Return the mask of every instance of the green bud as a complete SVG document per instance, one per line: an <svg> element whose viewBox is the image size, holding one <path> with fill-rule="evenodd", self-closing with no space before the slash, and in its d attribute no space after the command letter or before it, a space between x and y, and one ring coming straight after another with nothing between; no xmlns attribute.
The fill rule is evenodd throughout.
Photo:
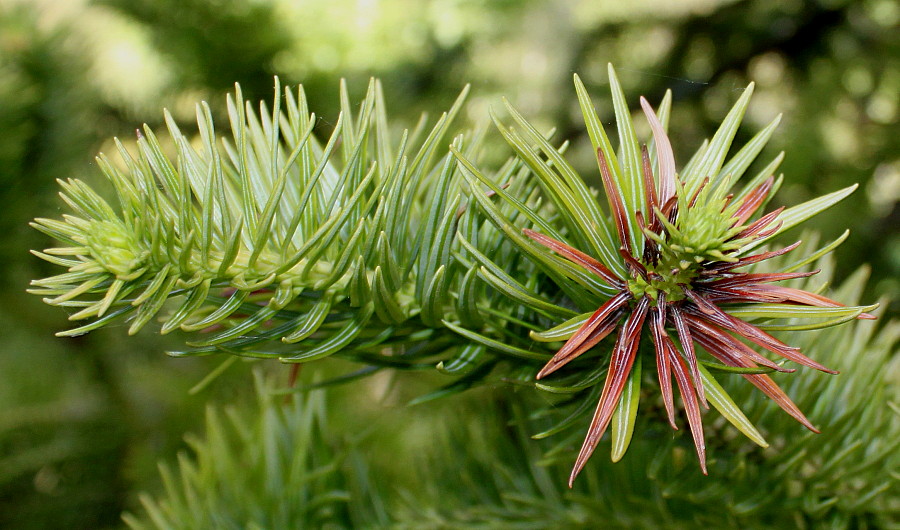
<svg viewBox="0 0 900 530"><path fill-rule="evenodd" d="M91 228L86 235L86 242L91 251L91 255L103 268L119 277L127 277L142 266L146 258L147 253L141 249L139 243L132 233L127 230L125 226L118 222L103 220L91 220Z"/></svg>

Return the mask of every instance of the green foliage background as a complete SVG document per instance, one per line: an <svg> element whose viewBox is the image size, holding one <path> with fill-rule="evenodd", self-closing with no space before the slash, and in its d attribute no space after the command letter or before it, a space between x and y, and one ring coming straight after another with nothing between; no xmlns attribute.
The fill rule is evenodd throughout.
<svg viewBox="0 0 900 530"><path fill-rule="evenodd" d="M756 80L757 93L737 142L742 143L780 111L786 116L768 151L785 150L787 183L776 199L788 206L859 181L860 190L814 224L830 240L848 226L853 235L837 252L839 280L865 262L873 266L865 301L883 293L897 299L900 252L897 199L900 194L897 93L900 89L900 44L895 36L900 10L891 0L748 1L696 0L676 3L648 0L608 7L606 2L463 0L402 1L176 0L0 0L0 228L3 232L0 319L4 345L0 363L0 526L19 528L116 528L123 510L136 510L138 491L161 491L155 463L184 448L183 433L202 431L204 404L246 401L254 393L247 368L232 369L212 387L194 396L187 391L218 363L213 359L165 359L166 340L150 332L128 341L122 328L107 329L76 339L55 339L52 333L65 327L64 314L23 293L29 279L49 275L49 267L25 252L48 244L26 224L34 215L54 216L60 209L54 178L78 177L97 184L101 178L91 159L100 150L112 152L111 136L131 141L136 127L145 122L159 130L164 106L182 123L190 123L195 101L207 99L220 119L224 114L223 94L238 80L248 100L269 99L274 73L287 84L303 83L314 107L327 125L337 114L337 81L345 76L357 100L371 75L381 77L392 115L412 122L423 109L446 109L466 81L475 86L465 118L479 122L503 94L541 127L558 126L583 174L593 175L593 161L569 80L576 71L594 91L606 93L606 62L614 62L628 94L658 101L666 88L673 89L675 146L694 146L710 134L741 88ZM378 417L375 431L403 425L403 434L372 434L383 447L422 447L430 432L406 425L415 414L399 406L416 393L407 386L400 396L386 376L354 389L342 388L328 404L340 411L363 391L368 402L350 415L329 414L329 431L339 435ZM375 463L385 489L427 480ZM475 406L429 408L428 414L451 414L468 423L481 412ZM612 119L611 104L599 107L604 123ZM287 381L287 370L276 365L271 376Z"/></svg>

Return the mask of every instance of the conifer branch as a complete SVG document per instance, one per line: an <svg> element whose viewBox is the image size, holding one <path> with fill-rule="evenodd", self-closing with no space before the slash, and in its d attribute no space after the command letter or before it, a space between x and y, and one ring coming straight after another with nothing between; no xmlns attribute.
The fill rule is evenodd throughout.
<svg viewBox="0 0 900 530"><path fill-rule="evenodd" d="M190 334L187 348L172 355L224 353L301 363L337 355L366 365L362 370L316 386L351 380L385 368L423 369L435 366L453 381L414 402L419 403L499 380L569 397L573 410L539 436L566 431L591 413L583 400L599 400L569 485L613 424L613 460L621 459L635 435L641 391L654 364L668 422L675 427L674 387L680 392L701 468L706 471L707 440L701 419L710 404L759 446L767 443L714 373L742 376L810 430L817 429L770 374L792 370L766 357L771 353L796 364L836 373L783 340L782 334L830 329L855 319L868 319L875 305L845 306L818 293L808 266L834 250L846 236L819 249L807 244L769 250L772 238L836 204L855 189L855 185L793 207L763 212L783 179L774 177L781 154L737 191L732 191L772 136L778 117L729 158L731 145L750 100L752 84L737 101L712 139L704 143L678 173L667 131L671 99L668 95L657 110L641 101L653 134L651 146L640 146L623 91L610 66L610 84L620 146L614 149L582 82L575 76L576 91L607 198L603 202L566 158L567 143L556 144L508 103L504 104L515 128L492 114L494 124L516 155L495 171L484 169L477 158L484 130L448 137L468 88L427 134L403 132L394 142L379 82L373 80L358 111L350 105L346 87L341 84L341 112L328 139L317 136L318 123L300 87L296 96L276 83L274 105L254 108L237 93L227 101L231 135L218 137L207 104L198 105L199 140L190 141L167 113L166 121L176 152L170 156L149 127L138 133L136 153L118 143L123 168L102 156L97 161L117 192L117 208L79 180L62 181L63 198L73 211L61 220L37 219L34 226L65 245L34 254L68 271L32 284L48 303L75 310L70 319L87 323L60 335L75 336L126 318L133 334L157 318L163 334L179 329Z"/></svg>
<svg viewBox="0 0 900 530"><path fill-rule="evenodd" d="M310 110L302 88L283 91L276 78L274 105L260 104L258 110L242 98L240 87L227 100L230 136L216 131L208 104L197 105L198 139L187 138L167 112L166 121L174 149L170 151L148 126L139 132L135 151L116 141L123 167L101 154L97 162L115 190L118 204L113 206L81 180L61 181L63 199L73 211L61 220L37 219L32 225L64 245L34 254L69 271L33 282L32 293L44 296L48 303L75 310L69 319L82 324L59 335L76 336L126 318L132 335L157 318L164 334L178 329L190 333L189 348L174 355L228 353L303 362L336 353L372 356L380 348L438 340L441 317L455 305L449 291L458 281L451 253L461 199L456 164L444 147L469 88L426 134L403 132L398 139L392 136L380 83L373 79L359 108L352 108L345 84L341 83L341 112L329 137L319 138L323 125ZM453 144L472 156L480 140L472 132L454 138Z"/></svg>

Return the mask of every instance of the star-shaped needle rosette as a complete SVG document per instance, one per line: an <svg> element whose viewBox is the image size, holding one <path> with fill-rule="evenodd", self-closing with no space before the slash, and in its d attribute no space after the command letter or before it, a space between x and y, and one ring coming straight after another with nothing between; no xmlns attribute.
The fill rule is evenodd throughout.
<svg viewBox="0 0 900 530"><path fill-rule="evenodd" d="M734 368L811 431L819 432L785 393L761 368L782 372L794 372L757 352L749 343L786 360L832 374L836 373L751 323L729 313L729 306L754 304L836 308L844 306L821 295L775 284L779 282L813 275L819 272L743 272L749 266L791 252L800 242L775 250L752 253L753 247L783 229L784 207L754 218L773 189L775 180L771 175L739 198L729 191L729 176L712 182L708 175L693 186L677 177L673 152L662 122L643 97L640 103L650 124L658 156L658 168L655 175L647 146L641 148L641 167L644 204L640 210L629 211L622 188L602 147L597 150L599 169L616 232L622 275L593 257L561 241L527 228L523 231L528 237L600 278L617 291L586 320L537 375L538 380L546 377L616 333L601 396L570 478L570 486L595 449L610 424L632 372L645 328L654 346L659 384L669 423L677 430L672 377L678 387L703 474L707 473L701 407L709 408L695 344L726 366ZM853 318L875 318L859 310Z"/></svg>

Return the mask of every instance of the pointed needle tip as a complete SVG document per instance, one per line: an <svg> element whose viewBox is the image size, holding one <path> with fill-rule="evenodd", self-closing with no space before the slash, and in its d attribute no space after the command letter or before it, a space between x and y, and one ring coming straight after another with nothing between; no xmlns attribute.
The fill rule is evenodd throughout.
<svg viewBox="0 0 900 530"><path fill-rule="evenodd" d="M581 469L581 466L576 461L576 464L571 473L568 482L568 486L571 490L573 488L574 482Z"/></svg>
<svg viewBox="0 0 900 530"><path fill-rule="evenodd" d="M552 359L548 364L543 367L535 376L536 379L541 379L557 370L561 366L552 364Z"/></svg>

